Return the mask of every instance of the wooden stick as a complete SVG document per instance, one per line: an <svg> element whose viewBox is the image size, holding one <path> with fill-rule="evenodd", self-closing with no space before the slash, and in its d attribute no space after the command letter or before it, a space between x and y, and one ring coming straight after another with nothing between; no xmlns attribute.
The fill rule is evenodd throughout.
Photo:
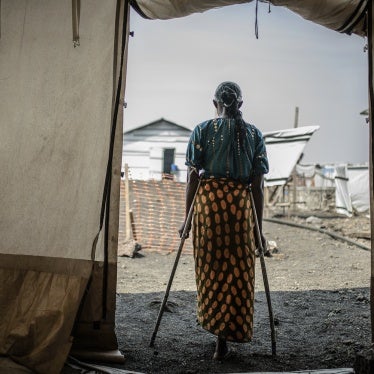
<svg viewBox="0 0 374 374"><path fill-rule="evenodd" d="M273 311L271 303L270 292L267 274L265 263L264 254L264 250L262 241L261 234L259 227L258 219L253 196L251 189L249 189L250 196L255 225L256 236L259 248L258 249L260 260L262 272L265 291L268 307L269 317L271 332L272 351L272 355L275 356L276 354L276 337L274 319Z"/></svg>
<svg viewBox="0 0 374 374"><path fill-rule="evenodd" d="M188 215L186 219L183 231L181 235L181 239L177 253L171 273L167 286L163 300L160 308L155 326L151 339L149 347L154 348L154 343L161 321L164 310L166 305L170 290L174 277L183 247L185 240L187 236L190 225L191 224L194 207L194 203L201 183L201 178L199 181L195 193L193 200L190 207Z"/></svg>

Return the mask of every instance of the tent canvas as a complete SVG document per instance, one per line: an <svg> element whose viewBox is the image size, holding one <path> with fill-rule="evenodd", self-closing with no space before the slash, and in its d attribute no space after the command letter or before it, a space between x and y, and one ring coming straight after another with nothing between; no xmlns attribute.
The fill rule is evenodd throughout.
<svg viewBox="0 0 374 374"><path fill-rule="evenodd" d="M93 0L89 2L72 1L44 0L21 1L3 0L1 6L0 68L1 92L0 109L2 114L1 161L2 178L1 182L2 210L0 214L1 243L0 250L0 353L38 372L53 373L59 371L72 345L71 333L74 326L76 344L87 349L109 350L117 348L114 326L115 286L122 123L121 103L124 95L126 59L128 0ZM307 19L335 30L362 35L366 32L366 10L368 5L370 114L372 123L373 93L372 2L359 0L272 0L271 4L285 6ZM242 2L225 0L131 0L131 4L149 18L171 18ZM90 291L83 297L88 286Z"/></svg>
<svg viewBox="0 0 374 374"><path fill-rule="evenodd" d="M124 65L127 13L126 3L117 0L85 2L80 8L80 1L64 2L53 0L14 1L2 0L1 5L0 73L1 87L1 182L2 209L0 215L1 244L0 249L0 353L35 371L43 373L58 373L73 345L77 350L118 350L114 327L119 186L122 139L122 100L124 92L121 74Z"/></svg>

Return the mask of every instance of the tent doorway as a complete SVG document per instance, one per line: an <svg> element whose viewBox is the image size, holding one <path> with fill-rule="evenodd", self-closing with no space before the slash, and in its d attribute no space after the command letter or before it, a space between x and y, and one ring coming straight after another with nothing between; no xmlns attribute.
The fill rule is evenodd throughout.
<svg viewBox="0 0 374 374"><path fill-rule="evenodd" d="M63 365L72 345L70 334L78 312L81 317L75 341L88 351L119 353L114 331L116 298L117 236L120 174L120 155L122 128L122 105L124 97L125 78L127 69L128 1L113 0L104 3L97 0L85 4L80 14L80 22L74 22L75 27L80 26L81 44L71 43L71 5L64 2L15 2L6 0L1 2L1 47L2 98L0 105L4 123L2 137L3 142L2 195L6 197L3 208L1 262L2 284L0 306L8 306L2 310L2 337L7 333L17 344L5 344L0 354L18 356L18 362L39 371L42 364L44 372L53 372ZM14 303L26 302L36 295L42 302L35 299L27 319L22 308L13 308ZM174 53L175 63L158 67L168 69L176 65L186 66L185 56L181 53ZM53 308L43 321L40 317L45 310L45 300L51 300ZM17 331L25 331L25 337L13 334L8 321L16 321ZM188 32L188 44L198 47L199 65L201 60L201 42L191 43L192 32ZM200 74L194 74L196 85L191 80L185 87L201 87ZM213 53L210 47L208 59L213 70L224 72L215 66ZM243 32L234 33L220 27L225 32L224 37L231 36L237 39ZM195 108L191 112L200 119L206 115ZM370 63L371 109L372 107L372 58ZM195 5L199 3L214 7L214 2L195 1ZM174 83L173 96L179 83L169 79L167 85ZM34 335L34 321L38 321L38 335ZM177 39L164 37L160 31L157 40ZM13 149L22 149L18 157L14 157ZM148 2L162 9L161 2ZM225 60L229 62L230 53L225 50ZM372 55L371 27L369 51ZM89 294L85 293L87 284L91 285ZM152 55L150 61L157 66L157 62ZM85 294L84 308L79 308ZM15 174L21 164L23 171ZM266 93L266 103L272 99ZM54 321L56 329L49 328ZM355 2L351 2L350 7L356 7ZM217 6L226 2L216 1ZM252 69L245 69L248 76ZM350 20L357 23L356 16ZM218 43L220 53L223 46ZM195 117L188 123L195 123ZM238 76L233 72L233 80Z"/></svg>

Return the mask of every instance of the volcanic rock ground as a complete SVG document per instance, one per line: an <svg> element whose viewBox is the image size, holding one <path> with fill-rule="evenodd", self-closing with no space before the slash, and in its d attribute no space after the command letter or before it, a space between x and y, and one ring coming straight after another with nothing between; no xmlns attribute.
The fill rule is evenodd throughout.
<svg viewBox="0 0 374 374"><path fill-rule="evenodd" d="M142 373L232 373L260 371L290 371L335 368L352 368L358 352L370 346L370 311L369 294L370 272L370 252L335 239L323 233L272 223L264 222L264 232L267 239L277 243L277 252L270 258L265 258L276 324L277 344L277 356L271 356L271 340L267 306L262 279L260 261L256 265L255 328L253 341L248 344L232 344L233 354L226 362L212 362L215 342L215 337L201 328L196 322L195 305L196 298L193 255L181 255L169 297L168 311L164 313L155 343L155 348L150 348L149 344L162 300L175 258L175 252L167 255L143 250L134 258L118 257L118 275L116 329L120 349L126 357L126 363L120 368ZM370 246L370 241L360 234L370 231L370 220L364 216L350 218L324 218L317 225ZM306 224L304 218L296 218L297 222Z"/></svg>

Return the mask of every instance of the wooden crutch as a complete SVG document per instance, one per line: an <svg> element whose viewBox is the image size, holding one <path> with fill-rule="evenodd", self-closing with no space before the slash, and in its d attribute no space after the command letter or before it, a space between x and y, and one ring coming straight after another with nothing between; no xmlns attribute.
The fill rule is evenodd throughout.
<svg viewBox="0 0 374 374"><path fill-rule="evenodd" d="M261 266L266 297L267 300L269 317L271 331L272 355L275 356L276 354L276 338L274 318L272 306L271 302L269 285L268 280L266 268L264 255L264 251L258 219L251 187L249 187L249 190L252 208L255 226L255 231L259 248L258 249Z"/></svg>
<svg viewBox="0 0 374 374"><path fill-rule="evenodd" d="M151 339L150 343L150 347L153 348L155 339L159 328L163 313L166 305L170 290L180 257L184 244L186 238L192 221L192 217L194 208L194 204L201 182L201 178L199 178L199 181L186 219L183 231L181 235L181 239L175 260L174 265L171 272L164 297L160 308L154 330Z"/></svg>

